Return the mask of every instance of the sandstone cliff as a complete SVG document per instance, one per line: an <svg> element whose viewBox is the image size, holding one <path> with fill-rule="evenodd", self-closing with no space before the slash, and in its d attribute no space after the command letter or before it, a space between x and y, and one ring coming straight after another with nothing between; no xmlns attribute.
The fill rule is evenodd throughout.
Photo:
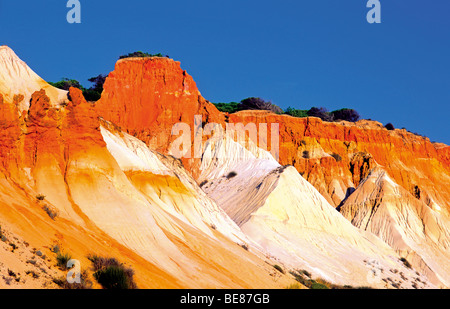
<svg viewBox="0 0 450 309"><path fill-rule="evenodd" d="M86 254L114 255L134 267L140 287L233 287L242 288L286 286L293 279L286 275L274 280L274 270L268 263L281 263L287 268L306 268L316 275L337 283L391 287L384 276L370 277L375 265L403 281L403 287L411 287L417 271L424 274L422 287L448 286L449 269L444 265L448 259L450 192L450 147L430 141L402 130L387 131L381 124L371 121L328 123L316 118L298 118L261 111L244 111L233 114L223 114L202 97L192 77L182 70L179 63L167 58L132 58L119 60L105 82L103 95L97 103L86 102L80 90L73 88L67 93L53 88L40 78L7 47L1 47L0 53L0 223L36 246L47 248L56 241L88 265ZM180 121L190 125L191 140L203 131L194 131L196 125L239 123L268 124L268 137L272 123L279 125L279 160L263 147L247 136L243 143L223 135L211 140L211 134L201 135L200 158L184 158L180 161L169 154L176 136L172 134L172 127ZM51 219L43 209L43 203L59 215ZM414 269L406 268L399 258L408 258ZM38 195L45 196L44 201L36 200Z"/></svg>

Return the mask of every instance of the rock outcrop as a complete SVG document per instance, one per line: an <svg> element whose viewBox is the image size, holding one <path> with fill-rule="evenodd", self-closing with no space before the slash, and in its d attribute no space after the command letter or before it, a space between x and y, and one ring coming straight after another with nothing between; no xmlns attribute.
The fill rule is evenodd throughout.
<svg viewBox="0 0 450 309"><path fill-rule="evenodd" d="M2 130L0 137L0 224L22 237L33 246L49 248L55 243L81 261L84 268L89 269L88 253L114 257L131 265L135 271L139 287L156 288L165 287L216 288L220 287L249 288L279 287L293 281L286 276L277 283L272 280L273 269L257 251L246 251L240 245L250 242L247 237L216 203L206 195L178 161L150 150L143 142L121 130L117 125L101 120L93 103L86 102L80 90L72 87L62 101L46 91L51 87L40 81L40 88L31 93L29 103L21 106L29 88L18 88L13 101L9 100L10 93L0 93L0 125ZM32 84L28 79L30 69L25 67L12 79L18 84ZM0 81L10 74L8 63L0 63ZM24 63L12 57L13 66ZM47 249L46 254L54 258L54 254Z"/></svg>
<svg viewBox="0 0 450 309"><path fill-rule="evenodd" d="M398 283L389 285L385 274L371 278L374 268L392 272L391 276L403 282L401 287L414 287L412 280L418 271L426 276L421 287L448 286L448 214L450 207L450 147L400 130L387 131L381 124L371 121L328 123L316 118L298 118L261 111L243 111L232 114L221 113L201 95L193 79L174 60L158 57L121 59L106 80L101 99L96 103L86 102L80 90L72 88L67 92L51 87L38 76L7 47L0 47L0 223L36 246L48 248L53 241L59 243L88 265L87 254L111 255L132 265L140 287L239 288L285 287L293 280L287 275L273 281L273 267L267 263L279 263L290 269L305 268L315 275L340 284L369 285L375 287L399 287ZM267 136L271 136L271 123L279 126L279 161L273 157L274 144L267 139L268 149L246 135L243 142L229 136L212 136L201 130L212 122L225 129L227 123L267 124ZM200 136L200 149L192 148L200 157L175 159L170 151L178 136L171 131L176 123L187 123L192 143ZM408 257L414 269L407 268L401 260ZM45 209L51 209L56 216L51 217Z"/></svg>

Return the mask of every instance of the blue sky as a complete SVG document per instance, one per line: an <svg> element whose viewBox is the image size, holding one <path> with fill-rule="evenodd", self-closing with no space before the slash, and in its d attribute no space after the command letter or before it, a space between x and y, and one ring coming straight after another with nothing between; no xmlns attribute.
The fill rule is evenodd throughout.
<svg viewBox="0 0 450 309"><path fill-rule="evenodd" d="M450 144L449 116L450 102L450 0L382 0L382 24L369 24L366 20L366 0L342 0L248 1L244 0L210 1L81 0L82 24L67 24L67 0L17 1L0 0L0 44L9 46L41 76L48 81L56 81L63 77L75 78L88 87L87 78L112 71L116 60L120 55L139 50L155 53L160 52L180 61L182 68L192 75L204 97L213 102L238 101L249 96L257 96L269 100L283 108L290 106L301 109L308 109L313 106L322 106L330 110L346 107L358 110L363 117L393 124L427 136L432 140Z"/></svg>

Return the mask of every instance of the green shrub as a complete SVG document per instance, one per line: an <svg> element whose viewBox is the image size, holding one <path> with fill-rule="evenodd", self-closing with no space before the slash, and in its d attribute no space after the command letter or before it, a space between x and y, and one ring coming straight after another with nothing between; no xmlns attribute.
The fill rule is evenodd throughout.
<svg viewBox="0 0 450 309"><path fill-rule="evenodd" d="M330 289L325 285L314 281L311 285L310 288L311 289Z"/></svg>
<svg viewBox="0 0 450 309"><path fill-rule="evenodd" d="M71 254L67 253L58 252L57 256L56 257L57 265L59 268L63 270L67 270L67 262L72 258Z"/></svg>
<svg viewBox="0 0 450 309"><path fill-rule="evenodd" d="M96 255L91 255L87 257L92 263L94 272L93 276L97 281L104 289L136 289L137 286L133 279L134 273L132 269L126 267L115 258L110 258L100 257Z"/></svg>
<svg viewBox="0 0 450 309"><path fill-rule="evenodd" d="M164 57L169 58L169 56L167 55L164 56L160 53L152 54L140 51L136 51L138 52L129 53L125 55L121 55L119 58L119 59L123 59L133 57L138 57L142 58L147 57Z"/></svg>
<svg viewBox="0 0 450 309"><path fill-rule="evenodd" d="M241 110L267 110L277 114L283 114L284 112L281 108L269 101L265 101L264 99L257 97L250 97L241 101L239 106Z"/></svg>
<svg viewBox="0 0 450 309"><path fill-rule="evenodd" d="M285 114L295 117L302 118L308 117L308 112L307 110L303 110L295 109L291 107L289 107L285 110Z"/></svg>
<svg viewBox="0 0 450 309"><path fill-rule="evenodd" d="M70 88L71 87L78 88L82 90L84 89L79 82L79 81L72 79L66 78L62 78L60 81L56 82L47 82L51 85L57 88L68 91Z"/></svg>
<svg viewBox="0 0 450 309"><path fill-rule="evenodd" d="M274 268L283 274L285 274L285 272L282 268L282 267L276 264L272 266L274 267Z"/></svg>
<svg viewBox="0 0 450 309"><path fill-rule="evenodd" d="M228 103L213 103L217 109L221 112L234 113L241 110L240 103L235 102L232 102Z"/></svg>
<svg viewBox="0 0 450 309"><path fill-rule="evenodd" d="M354 122L358 121L360 117L359 113L356 110L352 109L344 108L342 109L333 111L330 113L335 121L340 120L348 121L350 122Z"/></svg>
<svg viewBox="0 0 450 309"><path fill-rule="evenodd" d="M122 268L115 266L110 266L106 268L98 271L94 273L94 277L103 288L108 289L130 289L127 276L125 272Z"/></svg>
<svg viewBox="0 0 450 309"><path fill-rule="evenodd" d="M78 88L82 91L84 98L88 101L97 101L100 99L103 89L103 85L106 79L105 75L100 74L87 80L95 85L89 88L84 88L77 80L65 78L58 82L47 82L51 85L57 88L62 89L68 91L70 87ZM60 106L65 106L68 104L63 104Z"/></svg>
<svg viewBox="0 0 450 309"><path fill-rule="evenodd" d="M299 284L295 283L294 284L290 284L290 285L285 288L287 289L301 289L301 286Z"/></svg>

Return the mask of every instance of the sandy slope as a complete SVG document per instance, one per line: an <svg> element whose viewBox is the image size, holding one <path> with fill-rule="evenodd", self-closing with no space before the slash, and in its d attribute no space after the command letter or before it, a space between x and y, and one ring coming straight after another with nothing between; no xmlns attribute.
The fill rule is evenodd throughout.
<svg viewBox="0 0 450 309"><path fill-rule="evenodd" d="M354 193L350 195L341 208L342 214L351 221L354 225L377 235L411 262L414 267L427 274L431 281L437 285L450 285L450 269L447 263L450 259L450 249L448 225L449 219L445 214L434 210L422 201L412 195L392 180L381 167L374 169L361 183Z"/></svg>
<svg viewBox="0 0 450 309"><path fill-rule="evenodd" d="M204 190L218 202L247 235L267 252L291 268L307 269L316 276L341 284L362 285L385 287L382 275L372 280L371 273L373 266L367 261L376 261L382 270L398 269L411 278L415 273L403 266L394 250L373 235L356 228L329 204L325 198L292 167L281 167L269 159L261 159L234 141L221 141L217 142L212 153L219 154L223 151L230 154L228 163L225 157L220 160L224 164L212 169L204 169L204 179L208 179L208 183L203 186ZM218 162L207 155L203 157L205 162ZM231 178L226 178L228 171L235 171L237 175ZM237 159L233 154L246 153ZM410 284L404 281L405 288ZM205 163L205 166L211 167L210 163Z"/></svg>

